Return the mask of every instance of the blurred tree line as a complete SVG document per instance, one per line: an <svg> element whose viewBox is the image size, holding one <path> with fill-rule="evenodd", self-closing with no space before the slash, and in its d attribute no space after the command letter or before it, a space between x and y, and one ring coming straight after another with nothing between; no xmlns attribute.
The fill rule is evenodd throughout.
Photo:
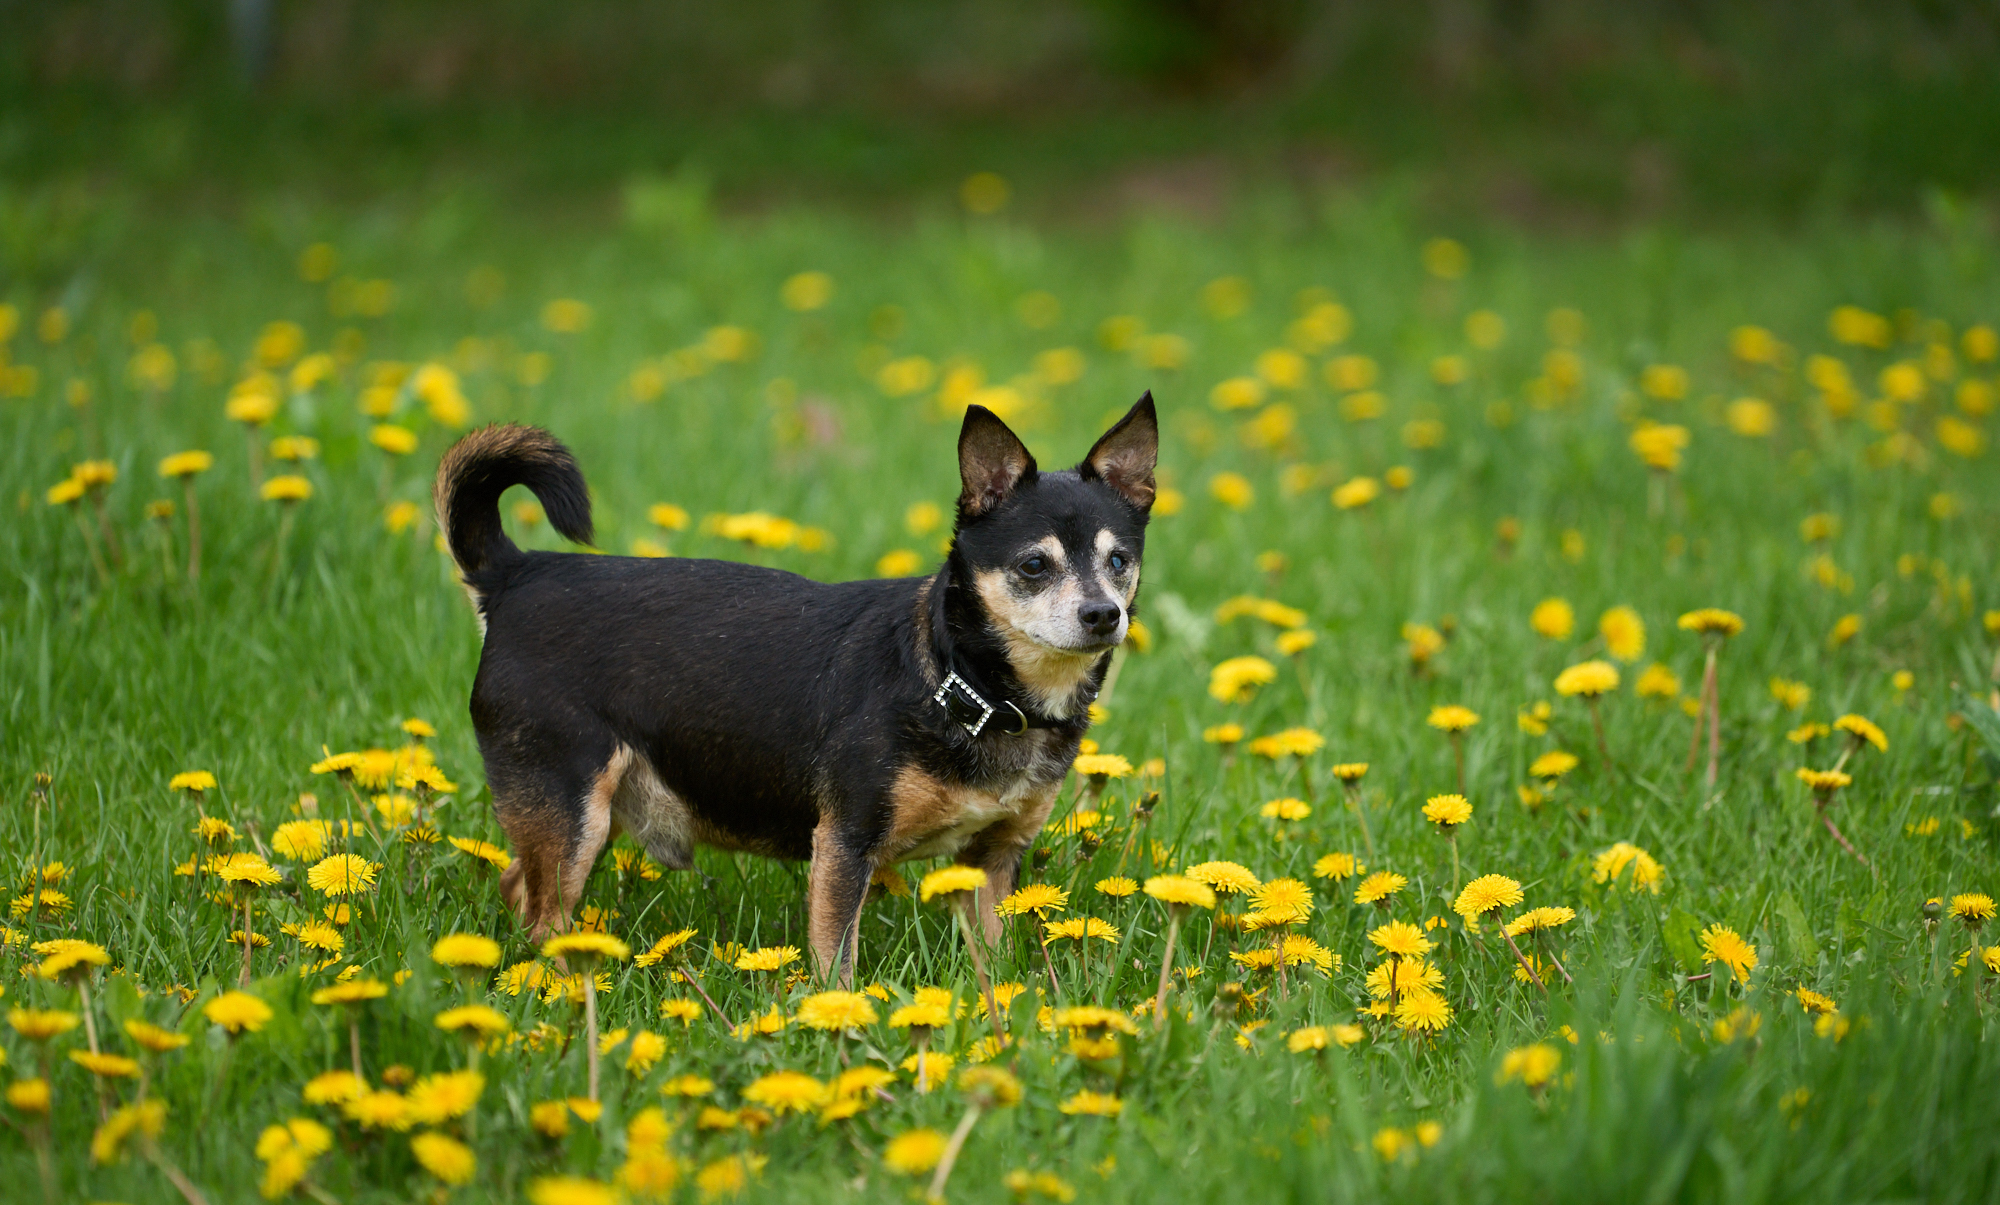
<svg viewBox="0 0 2000 1205"><path fill-rule="evenodd" d="M491 137L499 114L514 137L537 122L581 121L604 134L601 163L573 153L573 170L614 176L648 156L646 129L676 156L695 152L707 131L758 126L773 166L797 156L802 125L849 130L859 144L926 127L965 147L998 129L1051 132L1042 156L1135 157L1306 147L1312 157L1360 170L1500 161L1537 193L1597 202L1898 203L1938 188L1983 194L2000 170L2000 0L1147 0L741 0L728 6L677 0L0 0L0 169L27 175L70 169L93 152L74 141L83 133L141 126L184 149L152 157L225 173L232 157L208 147L311 134L332 146ZM931 150L900 156L891 174L924 174ZM131 158L131 138L113 138L95 153ZM733 158L752 164L762 153L739 138Z"/></svg>

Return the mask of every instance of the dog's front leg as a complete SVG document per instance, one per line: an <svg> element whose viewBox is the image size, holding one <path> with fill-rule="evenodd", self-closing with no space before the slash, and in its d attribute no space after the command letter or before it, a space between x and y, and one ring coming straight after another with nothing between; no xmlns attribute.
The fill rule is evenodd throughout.
<svg viewBox="0 0 2000 1205"><path fill-rule="evenodd" d="M813 850L808 879L808 931L818 974L824 983L851 988L858 949L859 916L873 870L870 860L830 821L822 821L813 832Z"/></svg>
<svg viewBox="0 0 2000 1205"><path fill-rule="evenodd" d="M1020 864L1027 849L1041 832L1053 807L1060 783L1055 783L1037 794L1018 815L998 822L977 834L957 856L955 861L985 869L990 887L978 895L977 910L981 931L989 947L998 946L1004 927L994 907L1014 892L1018 884Z"/></svg>

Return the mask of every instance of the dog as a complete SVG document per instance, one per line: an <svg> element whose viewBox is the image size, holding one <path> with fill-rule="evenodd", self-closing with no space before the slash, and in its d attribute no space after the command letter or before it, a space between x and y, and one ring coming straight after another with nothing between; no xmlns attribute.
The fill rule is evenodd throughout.
<svg viewBox="0 0 2000 1205"><path fill-rule="evenodd" d="M516 858L500 879L503 899L537 938L566 927L595 861L621 829L666 868L691 869L694 845L808 861L808 939L821 978L851 984L861 908L876 870L909 860L947 857L985 870L990 890L973 903L989 942L1001 934L992 904L1015 890L1021 858L1043 827L1090 723L1089 709L1132 619L1155 485L1158 421L1149 392L1072 469L1044 472L1018 436L987 408L968 406L957 442L961 487L948 555L930 577L825 584L777 570L717 560L523 552L505 535L497 503L508 487L527 486L563 537L588 547L593 533L589 495L573 455L544 429L494 425L466 434L441 459L433 492L437 520L480 622L484 643L469 705L496 813Z"/></svg>

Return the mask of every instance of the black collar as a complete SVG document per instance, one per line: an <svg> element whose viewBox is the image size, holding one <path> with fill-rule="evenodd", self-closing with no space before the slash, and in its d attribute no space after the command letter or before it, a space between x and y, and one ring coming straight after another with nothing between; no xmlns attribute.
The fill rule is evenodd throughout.
<svg viewBox="0 0 2000 1205"><path fill-rule="evenodd" d="M999 720L992 729L1004 735L1022 736L1032 729L1052 729L1069 727L1078 723L1078 717L1059 719L1046 717L1022 708L997 691L983 692L973 684L978 678L960 658L952 657L945 664L947 674L932 699L973 737L978 737L991 721Z"/></svg>

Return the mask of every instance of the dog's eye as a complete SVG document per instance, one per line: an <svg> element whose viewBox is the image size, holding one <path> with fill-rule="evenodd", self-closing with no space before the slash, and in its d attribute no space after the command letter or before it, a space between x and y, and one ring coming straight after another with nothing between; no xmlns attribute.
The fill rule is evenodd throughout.
<svg viewBox="0 0 2000 1205"><path fill-rule="evenodd" d="M1113 552L1109 557L1107 563L1110 569L1114 571L1122 571L1128 564L1126 557L1121 552Z"/></svg>
<svg viewBox="0 0 2000 1205"><path fill-rule="evenodd" d="M1027 558L1017 567L1025 577L1034 578L1042 576L1047 570L1047 560L1040 555Z"/></svg>

